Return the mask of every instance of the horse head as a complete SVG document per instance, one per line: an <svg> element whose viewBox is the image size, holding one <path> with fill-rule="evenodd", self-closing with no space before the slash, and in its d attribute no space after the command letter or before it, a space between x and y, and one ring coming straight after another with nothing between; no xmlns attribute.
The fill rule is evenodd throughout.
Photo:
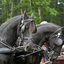
<svg viewBox="0 0 64 64"><path fill-rule="evenodd" d="M27 42L28 41L28 38L31 38L32 37L32 33L35 33L37 31L36 26L33 19L34 18L34 13L33 12L31 16L29 16L26 14L26 11L20 21L20 20L18 25L19 27L18 28L19 30L18 31L19 36L21 38L21 41L23 41L23 44L24 44L24 42ZM26 41L25 38L27 38ZM22 44L21 42L20 45ZM16 43L18 45L18 43ZM20 28L20 29L19 28Z"/></svg>
<svg viewBox="0 0 64 64"><path fill-rule="evenodd" d="M49 37L48 43L47 41L48 45L48 50L50 51L49 56L51 61L55 60L56 59L57 59L60 54L63 43L64 39L64 35L63 37L64 33L64 30L63 32L64 28L62 27L58 29Z"/></svg>
<svg viewBox="0 0 64 64"><path fill-rule="evenodd" d="M34 14L33 12L31 16L28 16L25 11L22 21L21 19L21 24L23 24L22 28L23 30L22 31L26 30L24 31L28 30L32 33L35 33L36 32L36 28L33 18L34 18Z"/></svg>
<svg viewBox="0 0 64 64"><path fill-rule="evenodd" d="M31 16L29 16L25 13L27 12L25 12L23 16L19 22L18 25L18 31L20 31L19 28L22 27L22 30L24 33L24 30L29 29L29 31L32 31L30 32L35 33L37 31L33 18L34 18L34 14L33 12ZM19 33L20 32L16 33L19 34ZM22 26L22 25L23 25L24 26Z"/></svg>
<svg viewBox="0 0 64 64"><path fill-rule="evenodd" d="M54 45L55 42L57 37L56 38L51 38L51 39L49 39L52 33L53 34L55 31L61 27L55 24L52 23L41 24L37 25L37 32L35 34L32 35L32 39L31 40L32 40L32 42L34 42L36 44L40 45L42 47L42 46L45 42L47 42L47 49L48 49L48 51L50 51L51 52L51 54L49 54L49 57L51 57L50 60L54 60L57 59L58 56L60 55L60 50L61 50L62 45L59 44L60 46L57 45ZM58 39L58 41L57 42L59 42L60 40L61 44L62 44L62 39ZM52 49L54 47L53 51ZM57 34L57 33L56 33ZM57 43L56 43L57 44ZM54 46L55 46L55 47Z"/></svg>

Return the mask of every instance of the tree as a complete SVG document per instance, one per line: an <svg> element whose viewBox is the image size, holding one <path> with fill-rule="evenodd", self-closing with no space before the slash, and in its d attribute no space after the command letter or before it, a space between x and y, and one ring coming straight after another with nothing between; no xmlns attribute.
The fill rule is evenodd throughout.
<svg viewBox="0 0 64 64"><path fill-rule="evenodd" d="M11 17L12 19L13 11L13 0L11 0Z"/></svg>
<svg viewBox="0 0 64 64"><path fill-rule="evenodd" d="M26 10L27 14L31 15L33 11L34 13L34 19L36 24L38 24L44 20L48 21L49 22L53 22L53 17L54 17L59 13L55 10L56 9L51 7L52 0L2 0L3 4L2 5L3 10L2 8L0 19L1 18L3 22L7 21L8 20L12 17L22 14L23 14L24 10L25 12Z"/></svg>

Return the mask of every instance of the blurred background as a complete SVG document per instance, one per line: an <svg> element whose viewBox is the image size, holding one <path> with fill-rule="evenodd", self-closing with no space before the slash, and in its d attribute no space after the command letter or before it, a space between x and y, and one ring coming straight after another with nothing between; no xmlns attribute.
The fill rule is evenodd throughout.
<svg viewBox="0 0 64 64"><path fill-rule="evenodd" d="M15 16L20 15L22 15L24 12L25 10L29 16L30 14L31 16L32 12L34 12L34 17L35 23L36 25L42 22L43 21L45 21L57 24L57 25L64 26L64 0L0 0L0 25L4 22Z"/></svg>

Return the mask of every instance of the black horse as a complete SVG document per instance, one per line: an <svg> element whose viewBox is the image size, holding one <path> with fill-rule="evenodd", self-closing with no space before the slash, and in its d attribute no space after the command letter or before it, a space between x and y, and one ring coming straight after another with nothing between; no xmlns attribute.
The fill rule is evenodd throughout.
<svg viewBox="0 0 64 64"><path fill-rule="evenodd" d="M12 18L4 23L0 26L0 48L10 48L16 45L15 44L15 43L18 37L18 31L16 30L20 30L18 28L18 24L22 17L24 20L29 19L33 19L34 15L33 12L31 16L28 16L25 12L24 15L19 15ZM0 54L0 64L8 64L12 63L13 64L15 63L13 59L11 59L11 55L13 54ZM34 29L30 31L35 32L36 32L36 27L34 22L35 21L31 22L29 20L26 22L30 22L31 27L34 27ZM12 62L9 60L13 60L13 62ZM5 43L7 45L2 44ZM26 26L28 26L27 24Z"/></svg>
<svg viewBox="0 0 64 64"><path fill-rule="evenodd" d="M31 39L33 43L38 44L39 45L42 46L46 41L48 45L48 47L47 47L50 52L50 49L51 49L51 53L52 53L51 55L51 58L50 58L52 62L53 60L57 59L57 57L60 55L60 50L61 50L62 45L58 46L57 45L54 45L55 41L57 37L49 39L50 37L56 30L60 28L60 26L57 25L52 23L41 24L37 25L37 32L35 34L32 35L32 39ZM58 34L58 32L56 32L56 36ZM52 50L53 47L55 46L55 48ZM50 47L50 48L49 48ZM53 53L52 52L53 52Z"/></svg>

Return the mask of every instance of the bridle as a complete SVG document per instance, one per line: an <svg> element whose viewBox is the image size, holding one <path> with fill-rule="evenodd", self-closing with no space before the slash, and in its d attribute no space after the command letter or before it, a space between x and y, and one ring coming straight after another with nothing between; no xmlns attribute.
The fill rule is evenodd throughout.
<svg viewBox="0 0 64 64"><path fill-rule="evenodd" d="M57 45L59 47L63 45L63 41L62 37L63 37L62 31L63 27L60 28L53 33L49 38L49 40L54 39L52 38L56 38L55 43L54 41L53 47L51 47L49 42L47 42L48 46L48 50L51 52L51 56L52 54L55 55L54 52L54 50L57 54L58 52L58 55L61 53L56 50Z"/></svg>
<svg viewBox="0 0 64 64"><path fill-rule="evenodd" d="M20 23L20 25L21 37L22 41L24 39L23 36L25 29L26 25L31 22L34 22L33 19L25 19L27 20L22 19ZM23 23L28 22L25 24Z"/></svg>
<svg viewBox="0 0 64 64"><path fill-rule="evenodd" d="M25 19L27 20L22 19L20 22L20 26L21 36L21 41L23 44L23 40L28 40L28 46L30 43L31 42L34 46L39 48L39 50L42 50L40 46L34 43L32 43L31 38L32 37L24 37L24 35L25 27L28 23L33 22L35 21L32 19ZM24 22L27 22L25 25ZM34 49L33 47L32 49ZM36 48L35 49L36 51ZM38 51L38 50L37 49L37 51Z"/></svg>
<svg viewBox="0 0 64 64"><path fill-rule="evenodd" d="M25 19L22 17L20 21L20 23L19 30L20 28L19 33L19 37L18 35L19 39L20 37L19 46L23 45L23 41L26 40L28 40L32 38L30 37L25 37L24 34L27 29L29 29L29 28L28 23L30 25L31 22L35 22L34 21L33 19ZM26 27L27 25L28 27Z"/></svg>

